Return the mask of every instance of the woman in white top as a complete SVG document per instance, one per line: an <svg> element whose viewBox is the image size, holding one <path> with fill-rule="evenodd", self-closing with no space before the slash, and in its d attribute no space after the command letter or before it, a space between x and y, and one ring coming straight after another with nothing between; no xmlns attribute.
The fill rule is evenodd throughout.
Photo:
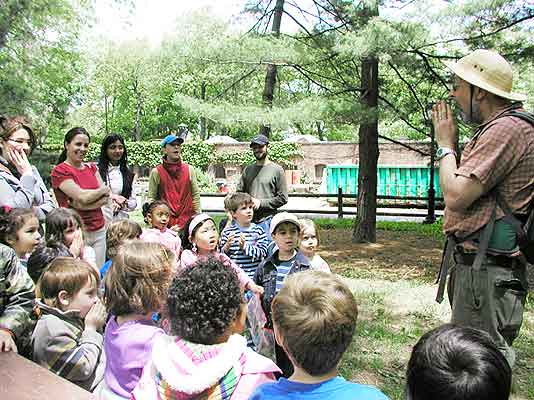
<svg viewBox="0 0 534 400"><path fill-rule="evenodd" d="M109 222L128 218L128 212L133 211L137 205L134 189L133 191L134 173L128 168L127 161L127 152L124 140L119 134L111 133L106 136L102 143L99 161L98 162L98 169L103 181L111 190L111 201L109 205L102 207L104 214Z"/></svg>

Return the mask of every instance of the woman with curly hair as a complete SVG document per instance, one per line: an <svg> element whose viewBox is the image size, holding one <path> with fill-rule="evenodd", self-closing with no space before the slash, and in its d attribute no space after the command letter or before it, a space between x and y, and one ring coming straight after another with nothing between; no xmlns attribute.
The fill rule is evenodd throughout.
<svg viewBox="0 0 534 400"><path fill-rule="evenodd" d="M239 334L244 330L246 315L246 304L235 271L227 267L216 257L201 258L191 267L187 267L175 277L168 292L167 307L173 336L162 336L155 341L150 361L144 368L143 375L132 395L135 400L154 399L183 399L214 398L238 400L248 398L258 385L275 380L275 374L280 372L277 366L270 360L254 352L246 346L246 339Z"/></svg>
<svg viewBox="0 0 534 400"><path fill-rule="evenodd" d="M0 117L0 206L7 206L13 208L33 208L40 222L44 222L46 215L55 207L49 192L44 183L37 169L31 165L28 159L35 145L35 134L23 117Z"/></svg>
<svg viewBox="0 0 534 400"><path fill-rule="evenodd" d="M98 166L99 173L103 181L111 190L111 205L106 205L102 207L104 214L110 217L110 221L115 221L128 218L128 212L135 210L137 204L134 189L134 174L128 166L128 158L127 151L124 140L120 134L112 133L106 136L102 142Z"/></svg>

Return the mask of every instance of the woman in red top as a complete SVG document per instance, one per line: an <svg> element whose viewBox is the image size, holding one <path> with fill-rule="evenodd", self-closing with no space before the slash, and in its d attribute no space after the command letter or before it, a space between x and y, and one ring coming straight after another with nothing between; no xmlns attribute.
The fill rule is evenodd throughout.
<svg viewBox="0 0 534 400"><path fill-rule="evenodd" d="M85 244L95 248L97 267L103 265L105 261L106 243L106 233L105 222L101 207L109 202L110 190L101 180L97 167L94 163L84 163L84 159L88 151L90 140L90 134L83 128L77 127L69 130L66 134L64 140L64 149L59 158L58 163L52 171L51 176L52 186L59 206L76 210L82 218Z"/></svg>

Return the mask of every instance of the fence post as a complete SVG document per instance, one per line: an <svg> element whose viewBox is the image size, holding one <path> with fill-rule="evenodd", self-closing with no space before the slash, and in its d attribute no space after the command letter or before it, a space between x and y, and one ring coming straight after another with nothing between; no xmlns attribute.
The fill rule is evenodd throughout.
<svg viewBox="0 0 534 400"><path fill-rule="evenodd" d="M343 192L341 187L338 187L337 201L338 205L338 218L342 219L343 217Z"/></svg>

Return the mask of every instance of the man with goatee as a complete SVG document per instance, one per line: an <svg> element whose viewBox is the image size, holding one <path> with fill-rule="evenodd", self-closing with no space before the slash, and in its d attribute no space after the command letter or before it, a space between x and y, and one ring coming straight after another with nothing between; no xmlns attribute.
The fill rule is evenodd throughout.
<svg viewBox="0 0 534 400"><path fill-rule="evenodd" d="M268 147L269 141L267 137L260 134L253 138L250 145L256 159L255 163L245 167L237 187L237 191L249 193L253 197L254 209L254 215L253 222L262 226L268 235L271 219L278 209L287 203L288 199L288 194L287 185L283 168L279 165L269 160L268 155Z"/></svg>

